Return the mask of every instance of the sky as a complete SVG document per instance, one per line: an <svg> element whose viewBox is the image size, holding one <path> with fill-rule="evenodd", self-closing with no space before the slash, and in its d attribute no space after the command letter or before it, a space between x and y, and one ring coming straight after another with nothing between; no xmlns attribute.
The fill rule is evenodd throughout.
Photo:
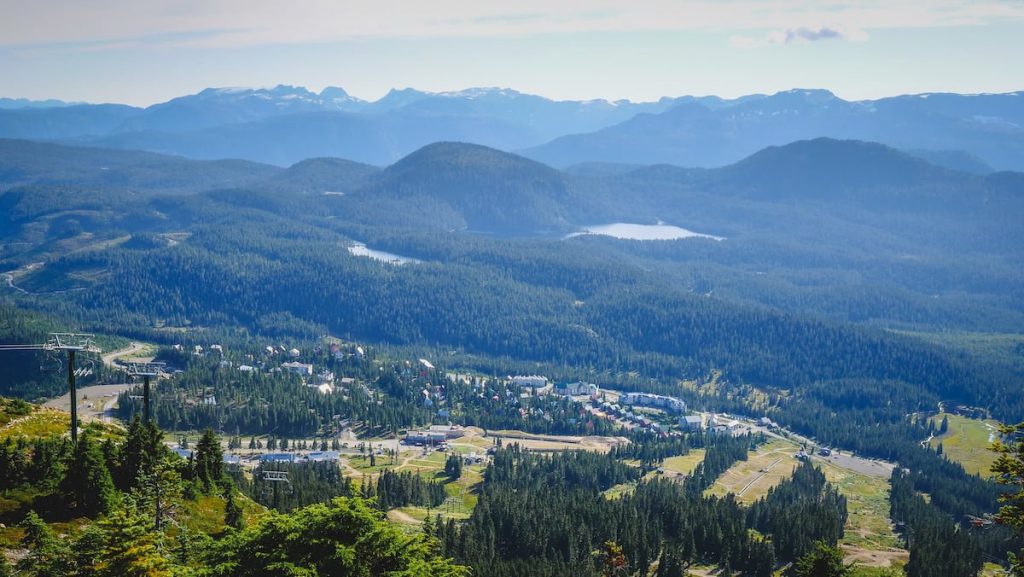
<svg viewBox="0 0 1024 577"><path fill-rule="evenodd" d="M299 85L315 90L338 85L357 97L374 101L392 88L444 91L479 86L506 87L558 99L655 100L663 96L714 94L727 97L800 88L826 88L849 100L927 92L1008 92L1024 89L1024 0L514 0L372 0L0 0L0 96L148 105L209 87Z"/></svg>

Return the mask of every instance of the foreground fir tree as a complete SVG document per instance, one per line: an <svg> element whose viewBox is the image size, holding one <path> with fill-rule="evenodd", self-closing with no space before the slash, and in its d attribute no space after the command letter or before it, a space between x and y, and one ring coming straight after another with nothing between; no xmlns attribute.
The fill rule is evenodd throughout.
<svg viewBox="0 0 1024 577"><path fill-rule="evenodd" d="M997 481L1012 488L1010 492L1003 494L1000 498L1002 505L997 517L998 521L1014 529L1020 533L1024 533L1024 422L1009 426L1001 426L1000 433L1007 442L996 442L993 448L999 455L992 469ZM1024 550L1009 555L1013 572L1019 577L1024 577Z"/></svg>
<svg viewBox="0 0 1024 577"><path fill-rule="evenodd" d="M104 546L93 573L97 577L171 577L170 563L162 552L163 533L154 529L153 521L137 509L125 508L116 511L97 522L103 536Z"/></svg>
<svg viewBox="0 0 1024 577"><path fill-rule="evenodd" d="M82 436L74 450L71 461L67 469L59 491L67 500L71 508L78 516L95 517L111 510L117 502L117 492L100 445L93 439L93 435L88 432Z"/></svg>
<svg viewBox="0 0 1024 577"><path fill-rule="evenodd" d="M21 545L28 550L28 554L18 562L17 567L19 574L30 575L34 577L63 577L69 574L71 570L69 559L70 552L66 543L56 537L52 530L34 511L30 511L21 525L25 532Z"/></svg>
<svg viewBox="0 0 1024 577"><path fill-rule="evenodd" d="M383 514L359 499L337 498L329 505L319 504L306 507L289 514L269 513L251 526L229 535L216 545L205 562L211 577L251 577L392 575L406 577L462 577L468 575L468 570L438 556L436 542L422 535L407 535L384 519Z"/></svg>
<svg viewBox="0 0 1024 577"><path fill-rule="evenodd" d="M6 555L0 552L0 577L13 577L13 569L12 567L7 559Z"/></svg>
<svg viewBox="0 0 1024 577"><path fill-rule="evenodd" d="M814 548L795 563L792 574L795 577L848 577L853 574L852 565L843 564L843 551L837 547L831 546L821 540L814 544Z"/></svg>

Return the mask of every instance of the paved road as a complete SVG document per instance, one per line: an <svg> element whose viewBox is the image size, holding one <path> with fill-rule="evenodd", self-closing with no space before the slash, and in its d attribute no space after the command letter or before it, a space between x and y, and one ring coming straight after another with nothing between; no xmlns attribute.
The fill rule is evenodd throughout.
<svg viewBox="0 0 1024 577"><path fill-rule="evenodd" d="M896 465L888 462L856 456L847 451L833 449L831 456L812 455L812 460L823 462L867 476L878 478L889 479ZM771 438L777 438L805 445L809 452L812 447L821 446L817 442L795 433L784 429L773 431L742 419L733 419L742 423L741 432L760 432Z"/></svg>
<svg viewBox="0 0 1024 577"><path fill-rule="evenodd" d="M118 395L123 391L130 389L135 384L103 384L78 388L78 414L81 419L101 419L106 422L112 422L113 410L116 403ZM58 397L46 401L43 406L66 411L70 411L70 396L68 392Z"/></svg>
<svg viewBox="0 0 1024 577"><path fill-rule="evenodd" d="M101 356L102 360L105 365L111 366L115 365L116 359L121 357L130 356L144 349L146 345L134 342L128 347L110 352Z"/></svg>

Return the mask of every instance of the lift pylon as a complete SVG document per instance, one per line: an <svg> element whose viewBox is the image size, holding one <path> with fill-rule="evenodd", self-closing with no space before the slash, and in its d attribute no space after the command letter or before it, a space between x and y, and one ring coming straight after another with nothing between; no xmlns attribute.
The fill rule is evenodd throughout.
<svg viewBox="0 0 1024 577"><path fill-rule="evenodd" d="M146 363L128 363L128 374L134 377L140 376L144 378L143 413L143 419L145 423L149 423L151 419L151 388L150 381L151 377L158 377L165 374L165 364L161 362L150 362Z"/></svg>
<svg viewBox="0 0 1024 577"><path fill-rule="evenodd" d="M75 367L76 352L87 352L100 353L100 348L94 344L95 335L80 333L50 333L48 341L44 346L44 350L59 351L67 351L68 361L67 365L71 420L70 433L72 444L77 444L78 430L76 378L78 374Z"/></svg>

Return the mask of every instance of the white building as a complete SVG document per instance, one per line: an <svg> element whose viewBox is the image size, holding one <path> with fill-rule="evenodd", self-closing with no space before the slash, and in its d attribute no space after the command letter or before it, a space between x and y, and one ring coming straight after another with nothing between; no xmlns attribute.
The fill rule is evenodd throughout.
<svg viewBox="0 0 1024 577"><path fill-rule="evenodd" d="M580 382L560 384L554 388L554 393L561 396L576 396L587 395L592 398L596 398L600 392L599 388L596 384Z"/></svg>
<svg viewBox="0 0 1024 577"><path fill-rule="evenodd" d="M443 433L447 439L452 439L459 438L465 435L463 427L456 425L431 425L428 431L431 433Z"/></svg>
<svg viewBox="0 0 1024 577"><path fill-rule="evenodd" d="M313 372L313 365L299 362L286 362L281 364L281 368L288 372L302 376L312 376Z"/></svg>
<svg viewBox="0 0 1024 577"><path fill-rule="evenodd" d="M682 430L689 431L701 431L703 428L703 421L700 415L688 415L680 418L679 425Z"/></svg>
<svg viewBox="0 0 1024 577"><path fill-rule="evenodd" d="M525 388L536 389L544 388L548 383L547 377L536 375L530 375L526 376L520 375L510 377L511 382L515 385Z"/></svg>
<svg viewBox="0 0 1024 577"><path fill-rule="evenodd" d="M619 402L624 405L650 407L663 409L670 412L682 413L686 411L687 407L686 403L678 398L646 393L632 393L625 393L620 396Z"/></svg>

